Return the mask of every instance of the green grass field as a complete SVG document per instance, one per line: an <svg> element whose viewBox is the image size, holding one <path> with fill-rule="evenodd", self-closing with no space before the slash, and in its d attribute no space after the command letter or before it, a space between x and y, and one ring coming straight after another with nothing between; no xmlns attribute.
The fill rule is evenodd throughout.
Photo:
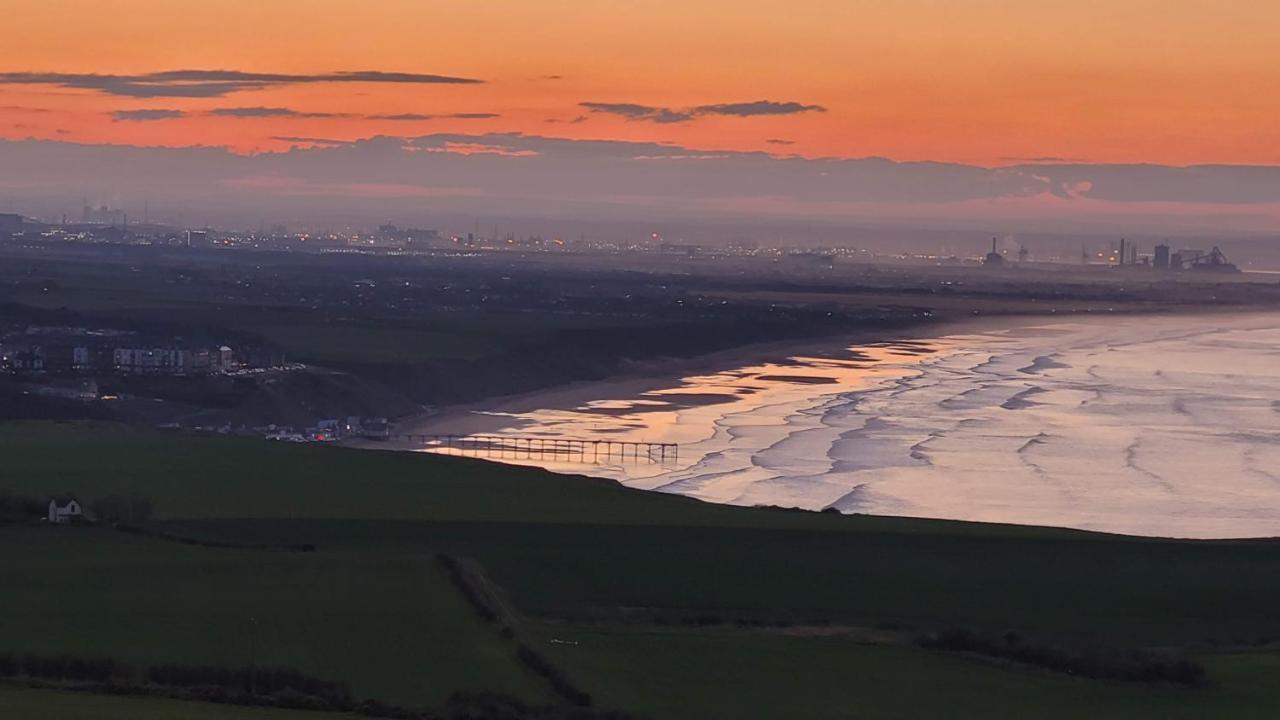
<svg viewBox="0 0 1280 720"><path fill-rule="evenodd" d="M1275 681L1280 677L1280 657L1271 654L1215 657L1209 667L1216 680L1214 687L1192 690L1087 680L924 651L911 647L874 645L837 637L809 637L707 629L584 629L550 625L542 629L544 637L577 643L548 645L561 665L594 689L606 705L636 708L652 717L685 720L714 717L897 720L924 718L993 718L1098 719L1159 718L1174 720L1217 717L1260 720L1276 717Z"/></svg>
<svg viewBox="0 0 1280 720"><path fill-rule="evenodd" d="M345 553L303 553L202 548L138 537L99 528L11 527L0 527L0 566L5 567L4 613L0 615L0 650L54 654L64 652L115 657L140 667L168 662L246 666L251 664L292 666L314 676L347 680L358 697L374 697L414 707L440 704L455 690L494 690L535 701L547 699L542 687L515 663L490 629L479 624L430 558L411 555L368 556Z"/></svg>
<svg viewBox="0 0 1280 720"><path fill-rule="evenodd" d="M138 432L111 426L29 424L0 427L0 489L33 495L72 490L85 500L111 493L139 493L156 502L156 525L175 534L240 542L318 545L316 553L202 548L93 528L1 527L0 634L13 649L116 655L139 664L172 660L242 664L249 655L351 683L357 694L424 706L439 701L452 689L489 689L537 701L551 699L544 685L515 662L511 645L474 617L431 560L438 551L475 558L522 619L522 631L605 705L644 712L653 718L736 717L1272 717L1280 707L1280 544L1272 541L1202 542L1151 540L1052 529L732 508L631 490L606 482L458 458ZM1212 686L1193 690L1086 680L915 648L913 634L957 625L1060 642L1181 649L1208 666ZM844 637L844 629L896 627L890 638L869 643ZM766 632L734 625L744 619L790 622L797 627ZM680 625L691 616L715 618L713 628ZM830 636L803 629L830 624Z"/></svg>

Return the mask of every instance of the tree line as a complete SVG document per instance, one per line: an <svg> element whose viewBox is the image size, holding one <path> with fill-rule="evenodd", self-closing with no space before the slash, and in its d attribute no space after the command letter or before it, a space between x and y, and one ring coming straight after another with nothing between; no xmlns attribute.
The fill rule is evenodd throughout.
<svg viewBox="0 0 1280 720"><path fill-rule="evenodd" d="M983 635L968 629L952 629L920 637L917 644L928 649L968 653L1008 660L1071 675L1102 680L1159 683L1198 687L1208 682L1204 665L1192 659L1171 657L1137 649L1122 650L1096 647L1084 648L1071 648L1029 640L1013 630L998 637Z"/></svg>
<svg viewBox="0 0 1280 720"><path fill-rule="evenodd" d="M133 493L125 495L112 494L95 498L87 504L89 519L110 525L133 523L143 523L149 521L154 514L155 504L150 498ZM17 522L32 521L45 517L48 510L49 497L39 498L34 496L16 493L5 489L0 489L0 522ZM64 493L74 497L75 493Z"/></svg>
<svg viewBox="0 0 1280 720"><path fill-rule="evenodd" d="M580 707L536 706L496 693L453 693L441 708L411 709L374 699L357 700L346 683L322 679L285 666L247 667L167 663L140 670L129 664L109 657L89 657L63 653L54 655L0 653L0 680L23 681L35 685L67 686L108 694L150 696L249 706L265 706L310 710L351 712L370 717L404 720L640 720L626 713Z"/></svg>

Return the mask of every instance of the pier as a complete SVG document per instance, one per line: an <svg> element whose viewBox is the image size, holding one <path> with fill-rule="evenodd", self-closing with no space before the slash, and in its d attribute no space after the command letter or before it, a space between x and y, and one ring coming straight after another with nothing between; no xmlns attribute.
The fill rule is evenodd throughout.
<svg viewBox="0 0 1280 720"><path fill-rule="evenodd" d="M423 449L447 454L496 459L520 459L578 463L623 462L664 464L678 460L678 445L674 443L659 443L628 441L520 436L479 435L402 434L388 436L391 441L416 445Z"/></svg>

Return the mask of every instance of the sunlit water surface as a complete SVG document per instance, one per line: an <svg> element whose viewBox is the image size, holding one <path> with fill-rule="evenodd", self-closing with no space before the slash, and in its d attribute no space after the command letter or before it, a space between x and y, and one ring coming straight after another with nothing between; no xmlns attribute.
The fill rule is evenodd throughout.
<svg viewBox="0 0 1280 720"><path fill-rule="evenodd" d="M678 459L656 462L602 458L590 463L508 458L557 470L611 477L637 488L683 494L721 503L833 508L848 512L1052 525L1147 535L1190 537L1280 536L1280 315L1220 317L1122 317L1070 322L1031 322L1005 330L941 337L931 341L866 345L680 379L629 397L610 397L611 384L600 383L600 399L575 406L492 415L497 435L680 443Z"/></svg>

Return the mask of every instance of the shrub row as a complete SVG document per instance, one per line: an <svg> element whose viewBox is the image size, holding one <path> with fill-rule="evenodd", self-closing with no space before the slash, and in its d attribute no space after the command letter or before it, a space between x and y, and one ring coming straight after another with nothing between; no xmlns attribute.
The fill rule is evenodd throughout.
<svg viewBox="0 0 1280 720"><path fill-rule="evenodd" d="M445 705L437 711L427 712L417 711L368 700L357 706L355 711L368 717L389 718L396 720L638 720L637 716L624 712L579 707L531 706L517 699L498 694L485 692L459 692L451 695Z"/></svg>
<svg viewBox="0 0 1280 720"><path fill-rule="evenodd" d="M0 490L0 521L20 521L36 519L43 516L47 510L47 502L42 502L37 498L13 493L7 490Z"/></svg>
<svg viewBox="0 0 1280 720"><path fill-rule="evenodd" d="M634 720L634 716L615 711L589 709L590 696L572 687L548 661L522 644L519 649L520 659L549 681L556 690L570 699L576 707L530 706L516 699L493 693L454 693L443 707L431 711L410 709L371 699L356 702L345 684L316 678L287 667L234 668L206 665L165 664L149 668L140 683L132 666L110 658L88 658L65 654L45 656L0 653L0 678L26 677L28 682L75 683L76 689L105 694L153 696L244 706L266 706L306 710L354 712L365 716L398 720Z"/></svg>
<svg viewBox="0 0 1280 720"><path fill-rule="evenodd" d="M483 620L490 623L498 623L502 618L503 614L490 595L483 590L480 581L470 569L466 567L462 561L452 556L443 553L436 556L438 561L445 570L450 580L478 616Z"/></svg>
<svg viewBox="0 0 1280 720"><path fill-rule="evenodd" d="M311 677L291 668L230 668L207 666L170 664L151 667L144 673L149 686L137 683L138 673L128 664L112 658L79 656L68 654L46 655L28 654L20 656L0 652L0 677L7 678L22 676L34 680L96 684L101 691L155 694L157 690L180 690L177 696L194 700L247 705L268 705L306 709L352 709L355 704L347 687L343 684Z"/></svg>
<svg viewBox="0 0 1280 720"><path fill-rule="evenodd" d="M573 684L559 667L555 666L550 660L526 643L519 641L503 610L495 600L476 570L468 567L464 561L446 554L439 554L437 558L452 582L477 615L486 622L501 625L501 634L506 639L518 640L516 654L519 661L536 674L546 680L556 694L577 707L588 707L593 704L590 694Z"/></svg>
<svg viewBox="0 0 1280 720"><path fill-rule="evenodd" d="M0 677L11 677L19 675L25 675L32 678L65 681L107 682L131 679L134 675L133 667L111 658L85 657L68 654L51 655L47 656L28 654L20 657L8 654L0 654Z"/></svg>
<svg viewBox="0 0 1280 720"><path fill-rule="evenodd" d="M624 712L581 707L530 706L510 697L489 693L453 693L443 709L444 717L450 720L638 720L637 716Z"/></svg>
<svg viewBox="0 0 1280 720"><path fill-rule="evenodd" d="M583 707L588 707L592 705L592 698L590 694L574 685L561 670L543 655L528 645L522 642L517 646L517 657L529 669L546 680L556 694L576 706Z"/></svg>
<svg viewBox="0 0 1280 720"><path fill-rule="evenodd" d="M274 696L291 694L316 698L335 708L349 708L355 705L350 691L345 684L308 676L292 668L280 667L251 667L231 668L208 665L165 664L152 667L147 671L147 680L161 686L215 688L252 695Z"/></svg>
<svg viewBox="0 0 1280 720"><path fill-rule="evenodd" d="M1184 658L1170 658L1139 650L1122 650L1093 648L1081 651L1026 640L1017 633L1010 632L999 638L984 636L965 629L953 629L923 637L918 642L923 648L970 653L1010 660L1058 672L1095 679L1157 683L1162 682L1194 687L1202 686L1206 681L1206 671L1200 663Z"/></svg>

